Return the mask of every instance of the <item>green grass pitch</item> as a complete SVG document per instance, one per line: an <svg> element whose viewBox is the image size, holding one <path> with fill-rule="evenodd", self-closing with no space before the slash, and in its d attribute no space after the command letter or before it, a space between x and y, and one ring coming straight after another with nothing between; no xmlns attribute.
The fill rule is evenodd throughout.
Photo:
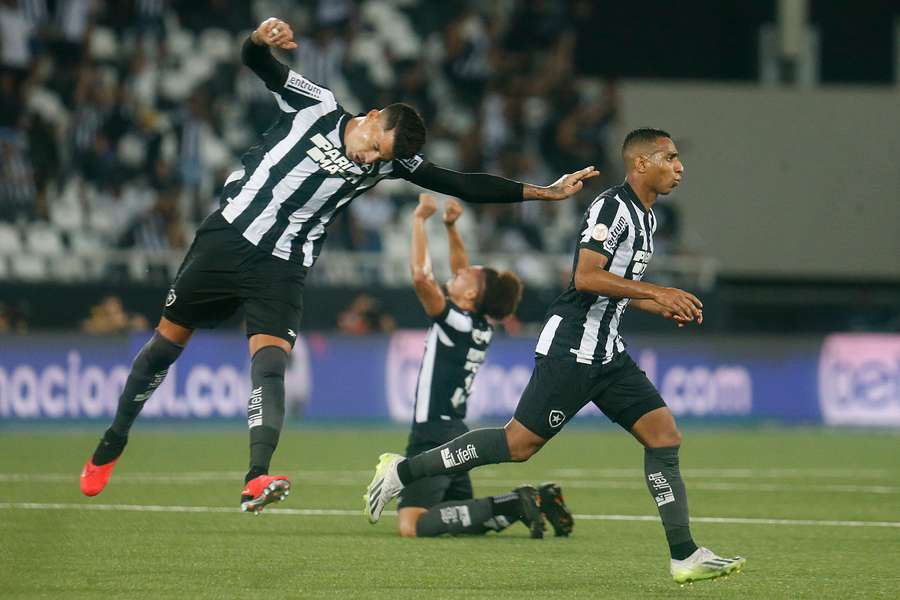
<svg viewBox="0 0 900 600"><path fill-rule="evenodd" d="M572 538L530 540L523 525L483 537L413 540L396 537L396 518L388 513L376 527L363 518L361 495L380 451L403 451L405 429L289 427L284 434L272 470L293 476L294 488L288 500L258 517L239 513L237 505L246 458L246 433L235 429L213 430L183 426L171 431L139 424L108 488L94 500L80 496L77 474L100 434L46 429L0 431L0 597L5 598L540 598L900 598L900 436L892 433L803 429L686 429L681 464L689 490L695 540L722 554L747 556L745 572L728 578L680 588L669 579L663 531L656 517L655 508L643 483L642 450L630 436L610 427L571 427L528 463L487 467L473 472L476 495L500 494L523 482L559 481L577 518Z"/></svg>

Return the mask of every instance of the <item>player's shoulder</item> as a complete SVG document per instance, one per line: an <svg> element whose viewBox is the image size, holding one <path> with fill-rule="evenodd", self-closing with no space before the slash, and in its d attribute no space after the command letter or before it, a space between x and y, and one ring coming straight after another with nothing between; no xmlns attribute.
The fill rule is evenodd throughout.
<svg viewBox="0 0 900 600"><path fill-rule="evenodd" d="M598 204L599 203L621 205L625 203L625 197L623 193L624 189L624 184L619 184L608 188L602 192L593 200L592 205Z"/></svg>
<svg viewBox="0 0 900 600"><path fill-rule="evenodd" d="M334 93L328 88L312 81L290 68L284 84L284 88L295 93L317 101L334 101Z"/></svg>
<svg viewBox="0 0 900 600"><path fill-rule="evenodd" d="M409 158L396 158L389 162L398 169L407 173L414 173L427 161L421 153L418 153Z"/></svg>
<svg viewBox="0 0 900 600"><path fill-rule="evenodd" d="M444 311L437 319L457 332L462 333L467 333L472 331L476 326L476 315L459 307L449 297L445 297L446 301L446 305Z"/></svg>

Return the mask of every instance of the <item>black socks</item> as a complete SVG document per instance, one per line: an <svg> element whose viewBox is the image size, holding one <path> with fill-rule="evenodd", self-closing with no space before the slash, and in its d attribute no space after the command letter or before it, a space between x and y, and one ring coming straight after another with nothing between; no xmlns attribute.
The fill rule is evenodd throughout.
<svg viewBox="0 0 900 600"><path fill-rule="evenodd" d="M680 474L678 447L667 447L665 448L645 448L644 466L647 486L657 506L664 527L672 558L678 560L684 560L698 548L692 539L689 524L689 516L686 490Z"/></svg>
<svg viewBox="0 0 900 600"><path fill-rule="evenodd" d="M278 443L284 419L285 407L284 376L288 361L288 353L276 346L266 346L256 352L251 361L251 385L252 389L248 405L248 425L250 429L250 465L245 480L248 481L260 475L267 474L271 458Z"/></svg>
<svg viewBox="0 0 900 600"><path fill-rule="evenodd" d="M511 492L506 494L490 497L494 516L503 516L513 521L521 519L523 515L522 506L522 500L516 492Z"/></svg>
<svg viewBox="0 0 900 600"><path fill-rule="evenodd" d="M107 429L97 447L92 457L93 464L98 466L106 464L118 458L124 450L127 443L127 436L122 436L116 433L111 429Z"/></svg>
<svg viewBox="0 0 900 600"><path fill-rule="evenodd" d="M510 454L506 438L506 431L502 428L485 428L468 432L441 446L401 461L397 467L400 480L405 485L422 478L442 474L448 474L464 472L480 465L510 462Z"/></svg>
<svg viewBox="0 0 900 600"><path fill-rule="evenodd" d="M119 399L115 416L111 427L105 432L92 457L92 462L97 466L109 463L120 456L127 442L128 433L147 400L163 381L171 365L179 356L184 348L163 337L157 332L142 348L134 359L131 370Z"/></svg>
<svg viewBox="0 0 900 600"><path fill-rule="evenodd" d="M144 345L133 361L132 367L119 400L115 417L110 429L120 436L126 436L143 407L145 402L164 380L170 366L181 354L183 347L168 340L155 332L153 337Z"/></svg>
<svg viewBox="0 0 900 600"><path fill-rule="evenodd" d="M467 534L482 534L488 531L501 531L522 518L521 501L518 494L511 493L487 498L445 502L434 506L420 517L416 525L416 537L432 537L444 534L454 535Z"/></svg>

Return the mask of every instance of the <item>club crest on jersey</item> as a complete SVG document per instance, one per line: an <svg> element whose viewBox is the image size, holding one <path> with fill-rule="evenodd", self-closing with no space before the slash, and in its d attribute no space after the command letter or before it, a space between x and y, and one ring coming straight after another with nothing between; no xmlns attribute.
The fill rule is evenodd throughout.
<svg viewBox="0 0 900 600"><path fill-rule="evenodd" d="M307 155L315 161L320 168L333 175L335 174L339 175L352 183L358 182L363 176L349 171L355 164L343 155L326 137L321 134L317 133L310 138L314 145L306 151Z"/></svg>

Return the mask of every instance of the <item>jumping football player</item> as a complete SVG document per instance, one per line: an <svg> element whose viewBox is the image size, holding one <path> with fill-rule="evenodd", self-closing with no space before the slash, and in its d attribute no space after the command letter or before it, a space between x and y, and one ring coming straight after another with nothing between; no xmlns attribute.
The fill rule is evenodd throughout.
<svg viewBox="0 0 900 600"><path fill-rule="evenodd" d="M598 175L592 166L562 177L548 187L519 183L492 175L460 173L435 166L418 154L427 135L420 116L409 105L397 104L355 116L344 111L330 90L315 84L272 57L269 48L294 49L293 32L286 22L272 17L262 22L243 44L241 60L263 80L281 110L279 119L242 158L243 168L228 176L221 197L221 206L202 223L170 289L156 331L135 358L112 421L81 473L81 491L91 497L103 491L126 445L131 426L197 328L216 326L244 306L251 359L251 390L248 408L250 459L240 503L243 511L258 513L270 502L284 499L290 488L288 477L268 475L270 461L278 442L284 419L284 373L300 326L304 280L322 249L328 224L353 200L385 178L403 178L418 185L472 202L520 202L527 199L562 200L581 190L582 180Z"/></svg>

